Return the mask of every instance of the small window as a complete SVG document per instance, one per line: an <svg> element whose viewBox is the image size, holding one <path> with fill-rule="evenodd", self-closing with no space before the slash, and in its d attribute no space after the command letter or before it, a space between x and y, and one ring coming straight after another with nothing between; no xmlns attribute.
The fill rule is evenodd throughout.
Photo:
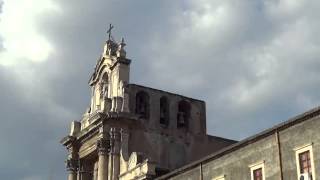
<svg viewBox="0 0 320 180"><path fill-rule="evenodd" d="M303 146L302 147L294 149L296 152L296 158L297 170L298 180L303 179L313 179L315 172L314 168L313 159L312 144L307 145Z"/></svg>
<svg viewBox="0 0 320 180"><path fill-rule="evenodd" d="M139 114L141 118L143 118L147 119L149 116L149 95L145 92L141 91L136 94L136 107L135 111L138 116Z"/></svg>
<svg viewBox="0 0 320 180"><path fill-rule="evenodd" d="M168 126L169 122L169 106L168 101L166 97L161 97L160 100L160 124L166 127Z"/></svg>
<svg viewBox="0 0 320 180"><path fill-rule="evenodd" d="M257 168L259 169L255 169L253 172L253 180L262 180L263 179L262 168Z"/></svg>
<svg viewBox="0 0 320 180"><path fill-rule="evenodd" d="M248 166L250 167L251 179L252 180L265 180L264 167L264 161L260 162L253 165Z"/></svg>
<svg viewBox="0 0 320 180"><path fill-rule="evenodd" d="M311 166L310 156L310 152L309 150L304 152L303 152L299 154L299 161L300 169L300 173L312 173Z"/></svg>
<svg viewBox="0 0 320 180"><path fill-rule="evenodd" d="M180 101L178 105L177 122L177 128L189 127L188 126L190 115L190 105L187 101L183 100L181 101Z"/></svg>

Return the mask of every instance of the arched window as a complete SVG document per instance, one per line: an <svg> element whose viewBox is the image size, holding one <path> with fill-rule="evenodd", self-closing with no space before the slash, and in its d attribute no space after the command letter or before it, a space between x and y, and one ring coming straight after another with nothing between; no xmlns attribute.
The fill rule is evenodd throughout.
<svg viewBox="0 0 320 180"><path fill-rule="evenodd" d="M146 92L142 91L141 91L136 94L136 106L135 113L139 115L140 115L141 118L143 118L147 119L149 116L149 96Z"/></svg>
<svg viewBox="0 0 320 180"><path fill-rule="evenodd" d="M183 100L179 102L178 105L177 122L177 128L189 127L188 126L190 115L190 105L187 101Z"/></svg>
<svg viewBox="0 0 320 180"><path fill-rule="evenodd" d="M160 124L166 127L168 126L169 122L169 106L167 98L163 96L163 97L160 98Z"/></svg>

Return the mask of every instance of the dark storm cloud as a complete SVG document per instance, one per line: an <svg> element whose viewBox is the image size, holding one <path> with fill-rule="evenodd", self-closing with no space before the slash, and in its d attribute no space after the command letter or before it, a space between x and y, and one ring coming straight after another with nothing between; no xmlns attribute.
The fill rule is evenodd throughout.
<svg viewBox="0 0 320 180"><path fill-rule="evenodd" d="M66 131L61 123L59 124L55 123L54 115L46 112L45 107L34 107L24 100L21 94L19 87L12 77L15 75L6 69L0 67L1 93L0 100L1 102L0 107L2 114L1 122L0 141L2 143L0 157L1 160L0 165L1 168L0 173L1 179L23 179L31 176L34 179L48 179L48 175L51 170L58 171L64 170L63 163L58 160L63 158L64 150L55 145L59 139L57 138L60 133L66 133ZM54 177L57 179L62 178L63 173Z"/></svg>
<svg viewBox="0 0 320 180"><path fill-rule="evenodd" d="M132 58L131 71L131 82L142 84L203 99L207 101L208 130L211 134L240 139L273 125L319 104L319 74L320 40L317 35L320 28L318 21L320 5L317 1L300 2L296 1L254 1L244 0L240 2L228 1L219 2L202 0L178 2L174 1L106 1L102 0L86 1L73 0L67 1L55 1L60 9L59 12L48 12L37 16L36 28L52 45L53 49L46 61L39 63L30 62L19 58L19 65L8 67L0 67L1 99L0 111L3 116L1 120L0 142L7 145L0 148L0 178L16 180L65 179L65 170L63 164L66 152L58 142L67 133L70 121L79 119L89 103L90 90L87 83L106 39L106 30L110 22L115 26L113 35L118 41L122 36L126 39L128 57Z"/></svg>

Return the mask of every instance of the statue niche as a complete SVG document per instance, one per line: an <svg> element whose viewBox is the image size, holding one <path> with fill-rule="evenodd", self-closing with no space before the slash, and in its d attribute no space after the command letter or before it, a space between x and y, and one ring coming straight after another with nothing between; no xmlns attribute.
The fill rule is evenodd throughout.
<svg viewBox="0 0 320 180"><path fill-rule="evenodd" d="M111 99L108 98L109 88L108 90L109 83L108 78L108 74L106 73L104 73L98 84L100 90L100 94L101 110L105 112L106 112L110 111L111 107Z"/></svg>

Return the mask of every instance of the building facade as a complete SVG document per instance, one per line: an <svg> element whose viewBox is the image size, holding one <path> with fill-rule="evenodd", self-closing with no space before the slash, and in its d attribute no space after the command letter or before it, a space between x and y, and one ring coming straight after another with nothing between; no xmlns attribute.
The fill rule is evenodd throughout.
<svg viewBox="0 0 320 180"><path fill-rule="evenodd" d="M109 35L102 52L89 82L91 89L91 100L90 105L80 120L71 122L70 133L60 141L69 150L66 162L68 174L68 180L114 180L153 179L201 158L211 153L215 152L236 142L228 139L207 135L206 128L206 119L205 102L203 101L167 92L130 83L129 78L131 60L126 57L125 44L124 39L119 44Z"/></svg>
<svg viewBox="0 0 320 180"><path fill-rule="evenodd" d="M320 179L320 133L319 129L320 125L320 108L315 108L290 120L230 146L197 161L189 164L179 169L173 171L155 179L160 180L168 179L173 180L199 179L202 180L316 180Z"/></svg>

